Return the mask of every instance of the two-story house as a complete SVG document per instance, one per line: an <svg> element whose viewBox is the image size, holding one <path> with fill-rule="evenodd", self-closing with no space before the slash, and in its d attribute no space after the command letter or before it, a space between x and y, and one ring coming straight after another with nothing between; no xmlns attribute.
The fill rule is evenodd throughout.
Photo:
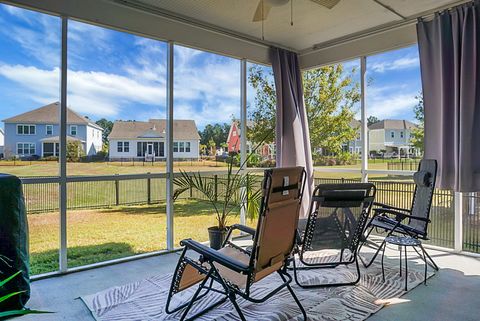
<svg viewBox="0 0 480 321"><path fill-rule="evenodd" d="M167 123L165 119L151 119L148 121L115 121L111 132L108 137L109 145L109 157L111 161L127 159L150 160L166 160L166 127ZM173 157L177 160L198 160L200 156L199 151L199 146L200 138L197 127L194 120L174 120L173 125Z"/></svg>
<svg viewBox="0 0 480 321"><path fill-rule="evenodd" d="M60 135L59 116L60 104L56 102L4 120L5 142L4 152L6 157L11 157L16 156L21 158L34 157L44 157L59 156L59 139ZM67 108L67 141L78 141L86 155L91 156L102 150L102 137L103 129L89 119L78 114L69 108Z"/></svg>
<svg viewBox="0 0 480 321"><path fill-rule="evenodd" d="M370 153L374 151L379 152L383 151L388 154L395 154L398 156L410 156L415 155L419 152L412 146L410 139L412 130L417 126L413 123L406 120L397 120L387 119L371 124L368 128L368 135L369 139L368 144Z"/></svg>
<svg viewBox="0 0 480 321"><path fill-rule="evenodd" d="M344 149L349 152L353 154L357 154L360 155L362 150L361 129L361 123L359 120L353 119L350 123L350 127L354 129L356 134L355 138L347 143L345 144Z"/></svg>
<svg viewBox="0 0 480 321"><path fill-rule="evenodd" d="M0 157L1 159L4 155L4 131L1 127L0 129Z"/></svg>

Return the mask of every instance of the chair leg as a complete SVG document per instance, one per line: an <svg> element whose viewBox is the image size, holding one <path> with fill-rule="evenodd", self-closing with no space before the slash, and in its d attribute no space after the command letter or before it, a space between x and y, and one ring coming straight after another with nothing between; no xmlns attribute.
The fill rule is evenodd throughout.
<svg viewBox="0 0 480 321"><path fill-rule="evenodd" d="M384 262L385 250L386 244L384 244L382 252L381 267L382 265L382 279L384 283L385 281L385 277L384 266Z"/></svg>
<svg viewBox="0 0 480 321"><path fill-rule="evenodd" d="M402 249L399 245L399 250L400 256L399 254L400 265L399 274L401 278L402 274Z"/></svg>
<svg viewBox="0 0 480 321"><path fill-rule="evenodd" d="M373 262L374 262L380 251L385 244L385 240L383 240L380 246L377 250L372 258L369 262L368 264L365 264L362 259L362 262L363 264L365 268L366 268L370 267Z"/></svg>
<svg viewBox="0 0 480 321"><path fill-rule="evenodd" d="M408 247L404 246L405 254L405 291L408 291L407 284L408 286L408 276L409 278L408 271L408 263L407 252L407 248Z"/></svg>
<svg viewBox="0 0 480 321"><path fill-rule="evenodd" d="M426 262L436 271L438 271L439 269L439 268L432 258L430 256L426 250L424 248L422 244L419 245L422 250L425 254L428 259L429 262L430 260L430 263Z"/></svg>
<svg viewBox="0 0 480 321"><path fill-rule="evenodd" d="M286 283L286 286L297 305L300 309L301 311L305 321L307 320L307 315L305 310L303 306L298 298L294 292L290 285L287 281L284 276L281 272L278 272L283 281ZM294 272L295 274L295 271ZM298 282L297 283L298 285Z"/></svg>
<svg viewBox="0 0 480 321"><path fill-rule="evenodd" d="M211 275L211 272L209 272L201 283L196 291L192 297L190 302L186 308L180 320L181 321L185 320L185 319L197 298L204 286L206 282L207 282Z"/></svg>
<svg viewBox="0 0 480 321"><path fill-rule="evenodd" d="M230 300L234 307L237 313L242 321L246 321L246 319L238 304L236 300L236 297L234 293L230 292L228 295L229 300Z"/></svg>

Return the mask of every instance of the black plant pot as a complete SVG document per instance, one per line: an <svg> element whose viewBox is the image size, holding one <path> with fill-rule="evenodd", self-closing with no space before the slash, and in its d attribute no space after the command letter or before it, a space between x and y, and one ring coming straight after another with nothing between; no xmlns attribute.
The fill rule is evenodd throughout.
<svg viewBox="0 0 480 321"><path fill-rule="evenodd" d="M226 228L222 229L220 229L216 226L212 227L209 227L208 230L209 234L210 246L212 249L219 250L222 246L226 238L228 230Z"/></svg>

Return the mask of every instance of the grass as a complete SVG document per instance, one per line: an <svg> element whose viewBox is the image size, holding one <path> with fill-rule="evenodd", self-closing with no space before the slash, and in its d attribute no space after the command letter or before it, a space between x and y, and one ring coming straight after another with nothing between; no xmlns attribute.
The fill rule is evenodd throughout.
<svg viewBox="0 0 480 321"><path fill-rule="evenodd" d="M67 216L68 258L68 266L73 267L143 253L166 249L166 208L165 203L148 206L144 205L92 210L69 211ZM30 255L32 274L37 274L58 270L59 220L59 213L28 214L30 234ZM179 244L180 240L187 238L193 238L199 241L208 241L208 235L207 228L216 224L214 213L209 203L195 200L180 200L175 203L174 212L174 234L175 244ZM230 218L229 224L239 223L238 210Z"/></svg>

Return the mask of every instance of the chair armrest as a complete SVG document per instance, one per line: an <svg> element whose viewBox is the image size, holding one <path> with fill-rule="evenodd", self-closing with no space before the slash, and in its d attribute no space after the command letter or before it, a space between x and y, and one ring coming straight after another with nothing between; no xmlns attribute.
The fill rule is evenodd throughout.
<svg viewBox="0 0 480 321"><path fill-rule="evenodd" d="M395 220L399 222L400 222L411 215L396 210L384 208L377 208L375 209L374 210L375 214L374 217L379 217L380 215L378 214L386 214L395 215Z"/></svg>
<svg viewBox="0 0 480 321"><path fill-rule="evenodd" d="M394 210L398 211L407 212L411 212L410 210L396 207L389 205L381 203L375 202L372 204L375 206L380 206L381 208Z"/></svg>
<svg viewBox="0 0 480 321"><path fill-rule="evenodd" d="M235 224L230 227L231 230L239 230L243 232L247 233L253 236L255 235L256 231L256 230L247 226L239 224Z"/></svg>
<svg viewBox="0 0 480 321"><path fill-rule="evenodd" d="M250 271L250 266L246 265L239 261L225 255L220 252L191 239L185 239L180 242L180 245L192 250L203 256L204 259L211 262L216 262L236 272L240 273L244 273Z"/></svg>

